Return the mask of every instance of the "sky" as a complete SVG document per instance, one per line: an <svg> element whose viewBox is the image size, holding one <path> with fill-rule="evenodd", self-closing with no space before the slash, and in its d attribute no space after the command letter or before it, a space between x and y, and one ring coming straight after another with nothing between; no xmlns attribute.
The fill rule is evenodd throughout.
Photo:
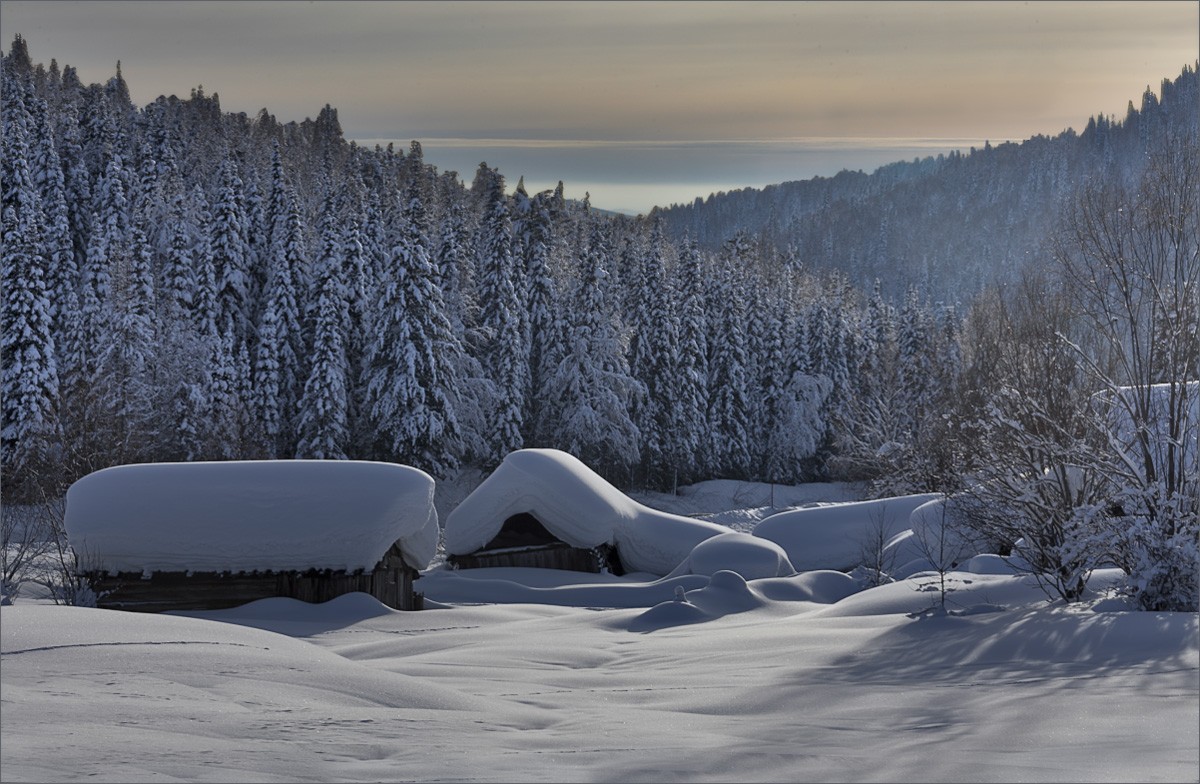
<svg viewBox="0 0 1200 784"><path fill-rule="evenodd" d="M197 84L220 96L223 109L255 114L264 106L282 122L314 117L326 103L336 107L346 137L366 144L421 140L428 161L470 180L479 161L500 168L512 185L523 175L530 191L564 181L568 197L590 195L596 207L635 213L717 191L834 174L842 168L869 170L888 162L1081 127L1096 113L1123 115L1128 102L1200 58L1200 4L1193 2L626 2L297 2L88 2L5 0L0 6L0 35L6 52L14 34L24 35L34 61L74 65L85 83L106 81L118 61L138 106L164 95L187 96Z"/></svg>

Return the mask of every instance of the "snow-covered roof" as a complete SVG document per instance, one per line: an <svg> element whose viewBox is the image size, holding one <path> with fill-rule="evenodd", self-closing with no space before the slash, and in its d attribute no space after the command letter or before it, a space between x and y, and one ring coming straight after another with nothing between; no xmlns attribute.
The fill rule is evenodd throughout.
<svg viewBox="0 0 1200 784"><path fill-rule="evenodd" d="M70 486L66 498L66 529L83 566L115 572L145 571L248 571L326 569L371 570L397 541L406 562L415 569L425 568L437 550L438 527L432 478L415 468L387 463L360 461L284 460L142 464L111 467L85 476Z"/></svg>
<svg viewBox="0 0 1200 784"><path fill-rule="evenodd" d="M547 449L528 449L512 452L484 482L446 517L445 546L448 554L466 555L483 547L494 538L508 518L519 513L533 514L552 535L575 547L594 547L605 543L616 546L625 569L664 576L685 559L697 543L730 530L719 525L651 509L624 495L576 458L562 451Z"/></svg>

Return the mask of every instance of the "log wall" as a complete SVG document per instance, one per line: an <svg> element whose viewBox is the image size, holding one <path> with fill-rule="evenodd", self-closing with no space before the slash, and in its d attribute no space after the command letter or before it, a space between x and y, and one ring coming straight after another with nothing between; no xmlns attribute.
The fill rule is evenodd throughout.
<svg viewBox="0 0 1200 784"><path fill-rule="evenodd" d="M324 602L350 592L366 592L390 607L403 610L417 610L423 607L423 596L414 592L413 585L419 574L405 563L394 547L373 571L352 572L323 570L242 573L220 572L156 572L144 579L140 573L122 573L115 575L93 572L86 575L98 596L97 606L102 608L148 612L227 609L264 598L285 597L316 603Z"/></svg>
<svg viewBox="0 0 1200 784"><path fill-rule="evenodd" d="M583 572L598 573L609 564L601 553L594 549L572 547L562 542L552 544L490 551L481 550L465 555L450 555L447 560L457 568L522 567L557 569Z"/></svg>

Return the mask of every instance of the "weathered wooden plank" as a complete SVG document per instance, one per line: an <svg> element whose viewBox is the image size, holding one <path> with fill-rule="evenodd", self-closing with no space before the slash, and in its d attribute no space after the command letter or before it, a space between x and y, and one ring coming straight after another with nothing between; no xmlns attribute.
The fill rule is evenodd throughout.
<svg viewBox="0 0 1200 784"><path fill-rule="evenodd" d="M577 548L559 542L553 544L520 548L506 548L500 551L481 550L467 555L453 555L448 558L451 564L458 568L521 567L543 568L596 573L608 565L596 549Z"/></svg>
<svg viewBox="0 0 1200 784"><path fill-rule="evenodd" d="M97 605L102 608L149 612L226 609L264 598L286 597L319 604L350 592L366 592L393 609L414 610L423 608L423 596L414 593L413 585L419 574L404 562L400 546L397 542L387 552L372 572L352 572L324 570L249 573L211 572L192 573L176 572L157 572L145 577L137 572L112 575L101 572L90 572L85 575L98 595Z"/></svg>
<svg viewBox="0 0 1200 784"><path fill-rule="evenodd" d="M97 606L104 608L152 612L175 610L207 610L226 609L263 598L286 597L314 603L324 602L350 592L366 592L386 605L398 609L419 609L422 603L413 591L415 570L402 566L357 573L336 572L224 573L207 573L157 572L147 578L135 573L88 575L98 596Z"/></svg>

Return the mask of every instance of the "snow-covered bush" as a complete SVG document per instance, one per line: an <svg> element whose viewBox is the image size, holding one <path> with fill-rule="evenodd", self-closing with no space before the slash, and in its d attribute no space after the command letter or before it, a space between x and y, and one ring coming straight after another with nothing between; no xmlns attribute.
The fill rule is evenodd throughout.
<svg viewBox="0 0 1200 784"><path fill-rule="evenodd" d="M1125 489L1108 504L1083 510L1068 542L1080 551L1094 553L1103 561L1113 563L1126 573L1121 591L1143 610L1195 612L1200 609L1200 517L1195 494L1167 493L1160 485L1147 489Z"/></svg>

